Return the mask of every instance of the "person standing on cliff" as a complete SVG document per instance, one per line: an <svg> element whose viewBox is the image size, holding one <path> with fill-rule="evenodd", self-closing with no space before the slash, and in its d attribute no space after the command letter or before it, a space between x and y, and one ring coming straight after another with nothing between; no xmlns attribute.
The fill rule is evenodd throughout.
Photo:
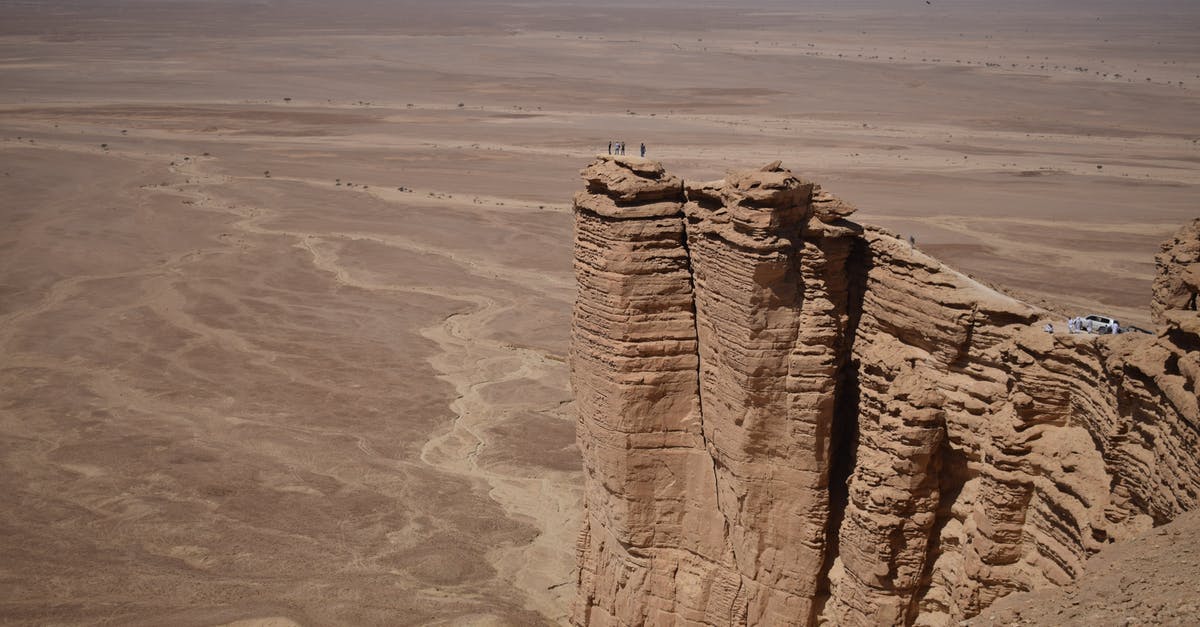
<svg viewBox="0 0 1200 627"><path fill-rule="evenodd" d="M608 145L608 154L611 155L613 154L613 142L609 140Z"/></svg>
<svg viewBox="0 0 1200 627"><path fill-rule="evenodd" d="M1116 320L1112 320L1109 325L1110 333L1114 335L1119 334L1119 326Z"/></svg>
<svg viewBox="0 0 1200 627"><path fill-rule="evenodd" d="M643 159L644 158L646 154L646 147L644 143L644 142L640 144L640 155Z"/></svg>

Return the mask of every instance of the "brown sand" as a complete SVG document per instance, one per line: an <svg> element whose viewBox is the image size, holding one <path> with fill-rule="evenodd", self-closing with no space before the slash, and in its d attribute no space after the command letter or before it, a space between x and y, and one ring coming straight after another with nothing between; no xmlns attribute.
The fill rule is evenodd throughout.
<svg viewBox="0 0 1200 627"><path fill-rule="evenodd" d="M569 198L581 166L612 139L641 143L680 175L701 179L777 159L862 207L859 219L888 226L974 276L1076 313L1103 311L1145 325L1157 243L1198 212L1200 12L1186 3L1098 3L925 5L752 3L595 7L593 3L220 3L188 1L0 3L0 428L5 506L0 515L0 618L14 623L371 624L560 622L571 597L580 476L564 361L571 299Z"/></svg>
<svg viewBox="0 0 1200 627"><path fill-rule="evenodd" d="M1200 579L1200 512L1193 511L1127 542L1108 546L1089 559L1084 574L1068 586L1014 594L999 601L968 623L976 627L995 627L1019 625L1052 625L1058 627L1076 627L1152 625L1194 626L1200 613L1200 602L1197 598L1197 583Z"/></svg>

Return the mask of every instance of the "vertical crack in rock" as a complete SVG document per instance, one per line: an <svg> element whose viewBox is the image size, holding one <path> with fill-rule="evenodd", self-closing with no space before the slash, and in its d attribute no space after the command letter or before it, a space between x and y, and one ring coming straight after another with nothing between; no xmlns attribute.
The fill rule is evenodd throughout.
<svg viewBox="0 0 1200 627"><path fill-rule="evenodd" d="M701 362L698 357L695 369L697 397L697 404L699 415L699 428L703 449L708 456L712 467L713 493L716 499L715 505L722 522L722 535L727 539L729 530L728 522L720 503L720 490L717 482L718 472L716 456L706 434L704 422L704 400L705 396L701 382L702 370ZM682 244L688 257L688 266L690 285L694 296L696 283L695 268L691 261L693 257L688 242L687 230L685 221L685 231ZM745 607L738 608L734 606L738 596L736 593L730 600L730 605L728 609L730 617L737 616L745 617ZM694 300L692 310L695 335L698 339L700 333L699 325ZM737 558L734 550L731 546L729 549L736 564ZM741 591L741 581L737 592Z"/></svg>
<svg viewBox="0 0 1200 627"><path fill-rule="evenodd" d="M849 498L848 482L856 463L855 453L858 434L860 387L859 361L854 357L853 349L861 316L868 274L872 264L870 249L860 237L851 241L851 250L846 263L847 287L845 304L846 324L841 350L841 365L837 375L834 421L831 433L831 456L828 486L829 500L829 518L825 536L826 546L820 573L818 605L813 609L816 615L822 614L830 592L830 573L839 552L839 536ZM816 622L815 614L808 622Z"/></svg>
<svg viewBox="0 0 1200 627"><path fill-rule="evenodd" d="M929 624L969 618L1008 592L1066 583L1096 549L1195 508L1200 497L1200 418L1196 396L1200 324L1195 307L1200 267L1200 220L1182 230L1159 254L1154 309L1160 335L1045 334L1040 329L1048 314L977 283L924 255L890 233L846 221L853 208L775 164L712 183L682 183L646 159L603 156L583 170L588 190L575 196L577 298L574 311L571 359L585 472L585 520L578 543L578 594L572 617L575 624Z"/></svg>

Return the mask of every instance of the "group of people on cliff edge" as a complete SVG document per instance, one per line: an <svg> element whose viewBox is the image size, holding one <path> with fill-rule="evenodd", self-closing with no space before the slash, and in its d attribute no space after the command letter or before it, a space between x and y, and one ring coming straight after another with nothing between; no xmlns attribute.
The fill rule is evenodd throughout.
<svg viewBox="0 0 1200 627"><path fill-rule="evenodd" d="M610 141L608 144L608 155L625 155L626 147L624 141ZM646 155L646 145L642 142L640 145L640 156L644 158Z"/></svg>

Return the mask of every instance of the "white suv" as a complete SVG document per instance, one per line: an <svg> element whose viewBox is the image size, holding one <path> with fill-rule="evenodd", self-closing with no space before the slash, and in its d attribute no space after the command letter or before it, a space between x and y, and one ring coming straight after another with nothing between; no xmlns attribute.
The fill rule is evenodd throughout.
<svg viewBox="0 0 1200 627"><path fill-rule="evenodd" d="M1088 332L1095 333L1111 333L1111 324L1117 321L1109 317L1095 314L1084 316L1081 321L1082 322L1081 329Z"/></svg>

